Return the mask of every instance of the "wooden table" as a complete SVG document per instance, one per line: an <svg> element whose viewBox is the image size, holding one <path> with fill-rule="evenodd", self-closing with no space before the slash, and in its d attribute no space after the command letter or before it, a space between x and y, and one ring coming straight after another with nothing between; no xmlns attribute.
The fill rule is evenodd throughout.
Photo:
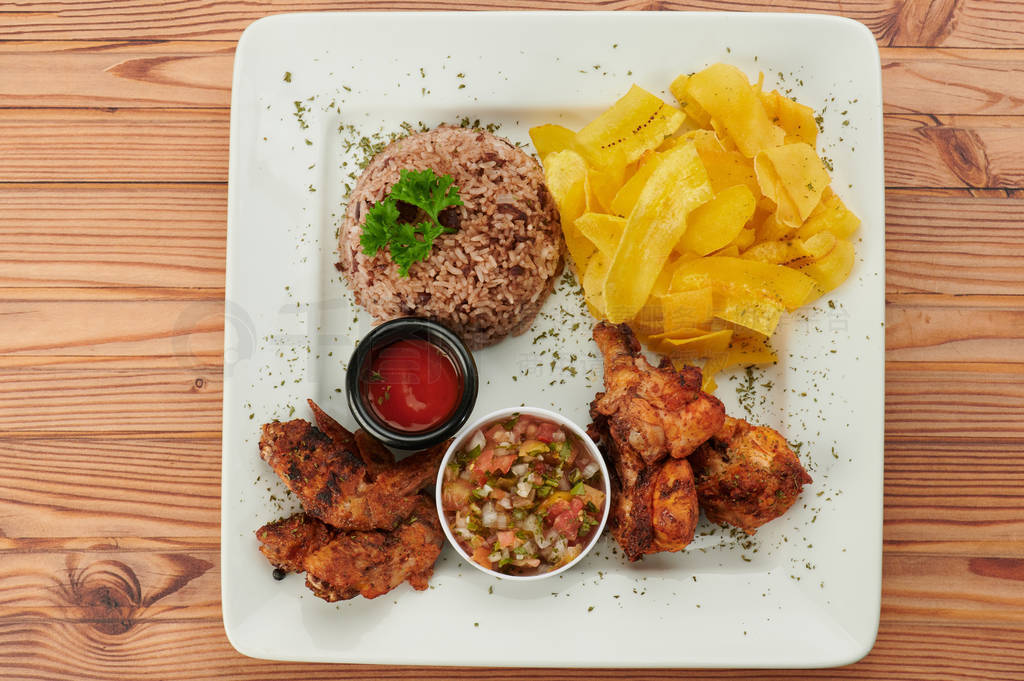
<svg viewBox="0 0 1024 681"><path fill-rule="evenodd" d="M270 12L338 9L425 8L433 3L292 1L276 3L135 0L56 2L23 0L0 4L0 512L0 677L7 679L481 678L481 671L279 664L243 658L229 646L221 622L219 580L220 429L229 103L234 44L245 25ZM1024 678L1024 56L1024 5L1013 0L849 1L791 0L771 9L842 13L868 24L881 46L884 79L887 206L886 462L883 603L878 643L864 661L846 668L816 672L567 672L571 678L663 678L667 677L949 679ZM510 6L570 9L758 9L758 2L522 2ZM550 669L501 672L503 678L551 678ZM436 7L506 8L510 3L485 1Z"/></svg>

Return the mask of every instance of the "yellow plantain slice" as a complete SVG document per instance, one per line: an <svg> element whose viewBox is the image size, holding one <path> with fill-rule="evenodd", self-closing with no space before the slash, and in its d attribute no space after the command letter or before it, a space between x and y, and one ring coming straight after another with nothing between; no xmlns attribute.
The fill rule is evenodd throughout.
<svg viewBox="0 0 1024 681"><path fill-rule="evenodd" d="M704 167L693 143L687 142L664 153L664 157L645 185L626 223L622 238L611 265L604 291L609 321L617 323L629 320L642 308L673 248L686 229L686 218L693 209L710 199L712 192Z"/></svg>

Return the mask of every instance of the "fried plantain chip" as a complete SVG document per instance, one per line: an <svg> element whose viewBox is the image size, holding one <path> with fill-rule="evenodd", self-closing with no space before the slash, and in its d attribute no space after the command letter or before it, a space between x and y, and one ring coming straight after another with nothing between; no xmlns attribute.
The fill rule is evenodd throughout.
<svg viewBox="0 0 1024 681"><path fill-rule="evenodd" d="M621 99L576 134L576 143L591 164L602 170L622 167L639 159L643 152L657 148L666 137L676 132L686 119L683 113L635 84Z"/></svg>
<svg viewBox="0 0 1024 681"><path fill-rule="evenodd" d="M643 306L672 250L686 228L686 218L693 209L710 199L712 192L705 170L693 142L688 142L668 151L645 185L626 223L622 238L611 265L605 285L605 298L609 322L623 322L634 316Z"/></svg>

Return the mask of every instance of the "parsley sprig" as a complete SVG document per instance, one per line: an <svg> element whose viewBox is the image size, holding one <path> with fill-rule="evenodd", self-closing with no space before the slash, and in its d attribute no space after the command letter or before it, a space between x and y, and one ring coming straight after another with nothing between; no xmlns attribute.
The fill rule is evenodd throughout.
<svg viewBox="0 0 1024 681"><path fill-rule="evenodd" d="M398 180L384 200L375 204L368 210L360 239L364 254L371 257L382 250L388 249L392 259L398 266L400 277L408 277L410 266L429 257L434 240L442 234L457 231L439 224L439 214L448 207L464 205L450 175L437 176L432 169L417 171L402 169ZM414 224L399 222L400 212L397 205L399 201L415 206L427 214L429 220Z"/></svg>

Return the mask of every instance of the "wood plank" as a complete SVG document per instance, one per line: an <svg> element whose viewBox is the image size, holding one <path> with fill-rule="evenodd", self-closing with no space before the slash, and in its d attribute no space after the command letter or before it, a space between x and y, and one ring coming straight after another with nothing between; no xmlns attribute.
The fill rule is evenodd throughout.
<svg viewBox="0 0 1024 681"><path fill-rule="evenodd" d="M969 302L962 300L956 305L947 305L942 302L902 304L890 297L886 309L886 359L891 361L980 362L1019 361L1024 355L1024 296L1002 296L998 304L972 308ZM923 295L914 300L926 300Z"/></svg>
<svg viewBox="0 0 1024 681"><path fill-rule="evenodd" d="M914 293L935 293L949 295L982 294L1024 295L1024 268L1020 264L1024 255L1024 232L1019 228L1024 204L1019 198L993 197L975 198L965 194L936 196L889 191L886 195L886 290L890 301L896 295Z"/></svg>
<svg viewBox="0 0 1024 681"><path fill-rule="evenodd" d="M191 288L217 289L223 298L225 264L226 186L218 185L80 184L0 184L0 268L0 287L17 286L46 291L47 287L62 287L65 297L75 288L131 287L125 295L140 288L180 288L179 298L189 297ZM10 291L3 298L11 300Z"/></svg>
<svg viewBox="0 0 1024 681"><path fill-rule="evenodd" d="M273 680L288 681L299 678L311 681L345 679L352 681L377 681L381 679L459 680L472 681L482 678L480 669L445 667L386 667L367 665L321 665L271 662L242 657L229 646L220 620L159 621L136 624L123 634L106 633L91 623L0 620L0 647L9 652L6 672L12 678L105 680L112 678L131 678L139 681L175 679L219 679L223 681ZM736 679L768 681L853 679L877 681L910 680L981 681L1014 679L1024 664L1024 627L1008 624L998 626L936 625L882 622L875 647L862 662L838 669L804 670L531 669L504 669L500 676L512 679L551 679L663 681L669 679Z"/></svg>
<svg viewBox="0 0 1024 681"><path fill-rule="evenodd" d="M21 439L0 441L0 537L126 537L219 536L220 474L221 443L217 439L42 440Z"/></svg>
<svg viewBox="0 0 1024 681"><path fill-rule="evenodd" d="M223 353L224 304L220 301L200 300L167 301L163 300L141 301L40 301L24 302L0 300L0 315L15 333L5 333L0 339L0 353L8 354L121 355L176 355L182 357L182 367L194 364L193 356L208 358Z"/></svg>
<svg viewBox="0 0 1024 681"><path fill-rule="evenodd" d="M887 551L891 553L926 553L951 556L1024 558L1024 497L1018 492L1024 484L1024 443L1002 444L978 441L967 444L937 439L907 442L889 439L885 448L885 488L884 533Z"/></svg>
<svg viewBox="0 0 1024 681"><path fill-rule="evenodd" d="M1020 587L1024 578L1024 558L969 558L940 556L889 556L884 558L883 611L888 621L905 621L919 623L940 620L944 622L975 622L989 624L1000 622L1024 624L1024 590Z"/></svg>
<svg viewBox="0 0 1024 681"><path fill-rule="evenodd" d="M618 10L666 9L677 10L808 12L844 15L868 25L882 46L1014 47L1024 42L1024 31L1020 27L1024 16L1018 3L1004 0L929 3L865 0L847 0L838 7L830 0L791 0L768 5L748 0L686 0L652 3L645 0L630 0L591 2L575 1L520 0L513 3L452 1L431 3L430 10L503 10L507 9ZM235 40L247 24L272 12L261 6L243 2L219 2L215 7L199 0L187 0L175 4L174 9L137 0L117 0L113 2L9 2L0 11L0 39L93 40L116 38L148 39ZM331 2L324 0L274 2L273 12L409 9L408 2L390 0L363 2Z"/></svg>
<svg viewBox="0 0 1024 681"><path fill-rule="evenodd" d="M163 107L229 107L234 41L105 42L99 41L14 41L0 44L0 64L17 62L18 68L5 69L7 77L0 89L6 107ZM889 113L1020 115L1024 110L1024 49L938 49L887 47L881 49L885 111Z"/></svg>
<svg viewBox="0 0 1024 681"><path fill-rule="evenodd" d="M126 633L142 623L164 619L183 621L220 618L219 547L176 544L150 540L138 543L149 547L142 551L132 538L115 542L100 537L92 546L84 547L82 540L72 540L77 547L60 549L60 542L47 541L39 551L40 542L5 541L0 551L0 573L6 586L0 597L0 620L33 620L64 621L88 623L98 632L115 636Z"/></svg>
<svg viewBox="0 0 1024 681"><path fill-rule="evenodd" d="M17 64L16 68L4 67L5 78L0 91L5 106L44 107L87 107L120 106L147 107L229 107L234 42L166 42L162 41L130 43L115 42L61 41L0 43L0 64Z"/></svg>
<svg viewBox="0 0 1024 681"><path fill-rule="evenodd" d="M892 187L959 187L982 188L1021 188L1024 184L1024 165L1021 154L1024 149L1024 120L1017 116L931 116L889 114L885 119L886 185Z"/></svg>
<svg viewBox="0 0 1024 681"><path fill-rule="evenodd" d="M893 48L881 48L884 109L886 113L963 114L980 114L993 115L1020 114L1024 105L1024 83L1020 80L1024 69L1024 52L1016 50Z"/></svg>
<svg viewBox="0 0 1024 681"><path fill-rule="evenodd" d="M0 109L0 154L5 160L0 169L0 182L213 182L227 182L229 136L229 111L225 109L151 109L135 110L94 108L72 109L11 109Z"/></svg>
<svg viewBox="0 0 1024 681"><path fill-rule="evenodd" d="M953 362L942 364L914 361L910 362L888 362L886 366L885 435L887 442L908 441L927 443L949 441L968 448L979 442L1008 445L1019 448L1024 440L1024 371L1021 364L1002 365Z"/></svg>
<svg viewBox="0 0 1024 681"><path fill-rule="evenodd" d="M103 439L149 437L221 438L222 373L219 366L201 365L190 367L183 361L177 367L151 370L129 369L109 370L10 369L0 370L0 438L52 437L67 438L79 434Z"/></svg>

